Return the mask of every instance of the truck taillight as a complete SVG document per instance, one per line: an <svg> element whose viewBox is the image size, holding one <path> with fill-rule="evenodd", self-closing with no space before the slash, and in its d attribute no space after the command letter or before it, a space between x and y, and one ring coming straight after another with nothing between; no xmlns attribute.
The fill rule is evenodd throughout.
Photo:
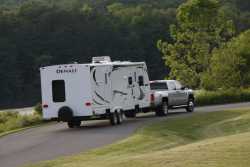
<svg viewBox="0 0 250 167"><path fill-rule="evenodd" d="M153 102L155 101L155 97L154 94L151 94L150 97L150 101Z"/></svg>
<svg viewBox="0 0 250 167"><path fill-rule="evenodd" d="M43 108L48 108L48 104L43 104Z"/></svg>
<svg viewBox="0 0 250 167"><path fill-rule="evenodd" d="M86 102L85 105L87 106L91 106L91 102Z"/></svg>

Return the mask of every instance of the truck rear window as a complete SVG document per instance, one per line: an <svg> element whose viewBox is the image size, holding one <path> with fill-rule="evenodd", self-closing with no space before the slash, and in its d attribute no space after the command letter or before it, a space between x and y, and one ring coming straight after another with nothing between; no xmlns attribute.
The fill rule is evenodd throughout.
<svg viewBox="0 0 250 167"><path fill-rule="evenodd" d="M151 90L167 90L168 88L166 83L162 83L158 82L159 83L156 82L154 83L150 83L150 86Z"/></svg>
<svg viewBox="0 0 250 167"><path fill-rule="evenodd" d="M52 81L52 91L53 101L56 102L65 102L65 84L64 80L56 80Z"/></svg>

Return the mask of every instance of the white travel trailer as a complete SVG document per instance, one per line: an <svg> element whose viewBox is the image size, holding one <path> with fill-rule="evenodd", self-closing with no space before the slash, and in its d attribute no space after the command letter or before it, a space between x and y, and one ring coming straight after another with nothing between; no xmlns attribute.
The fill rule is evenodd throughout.
<svg viewBox="0 0 250 167"><path fill-rule="evenodd" d="M67 122L70 128L80 126L82 120L97 119L109 119L112 125L119 124L123 121L123 113L128 117L135 117L137 112L145 110L145 112L150 105L150 87L146 64L143 62L121 62L119 61L111 62L109 57L94 57L91 64L77 64L57 65L40 68L41 78L42 99L43 115L44 119L49 119Z"/></svg>

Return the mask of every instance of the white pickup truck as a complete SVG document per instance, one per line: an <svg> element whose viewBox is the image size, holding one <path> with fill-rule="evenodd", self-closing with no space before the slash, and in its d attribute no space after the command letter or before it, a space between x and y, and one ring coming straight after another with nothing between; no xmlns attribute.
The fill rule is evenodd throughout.
<svg viewBox="0 0 250 167"><path fill-rule="evenodd" d="M184 108L189 112L193 112L194 110L194 95L193 90L187 88L181 85L179 81L173 80L159 80L155 81L151 81L150 83L151 93L151 108L155 109L156 115L159 116L166 116L168 113L169 109L180 108Z"/></svg>

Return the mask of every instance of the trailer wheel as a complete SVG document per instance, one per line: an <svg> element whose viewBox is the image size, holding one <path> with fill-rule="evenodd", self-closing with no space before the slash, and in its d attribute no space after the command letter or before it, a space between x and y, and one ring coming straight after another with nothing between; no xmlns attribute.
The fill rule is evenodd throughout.
<svg viewBox="0 0 250 167"><path fill-rule="evenodd" d="M77 128L79 128L81 124L81 121L77 121L79 120L75 121L74 122L74 126Z"/></svg>
<svg viewBox="0 0 250 167"><path fill-rule="evenodd" d="M69 128L74 128L74 122L72 121L68 121L67 123Z"/></svg>
<svg viewBox="0 0 250 167"><path fill-rule="evenodd" d="M117 114L117 121L118 119L117 123L120 124L123 122L124 118L124 116L123 111L119 111Z"/></svg>
<svg viewBox="0 0 250 167"><path fill-rule="evenodd" d="M77 121L75 120L73 121L68 121L67 123L69 128L75 128L76 126L76 128L80 127L81 123L81 121Z"/></svg>
<svg viewBox="0 0 250 167"><path fill-rule="evenodd" d="M111 113L110 116L110 121L111 125L115 125L118 124L118 116L117 112L113 112L115 113Z"/></svg>

